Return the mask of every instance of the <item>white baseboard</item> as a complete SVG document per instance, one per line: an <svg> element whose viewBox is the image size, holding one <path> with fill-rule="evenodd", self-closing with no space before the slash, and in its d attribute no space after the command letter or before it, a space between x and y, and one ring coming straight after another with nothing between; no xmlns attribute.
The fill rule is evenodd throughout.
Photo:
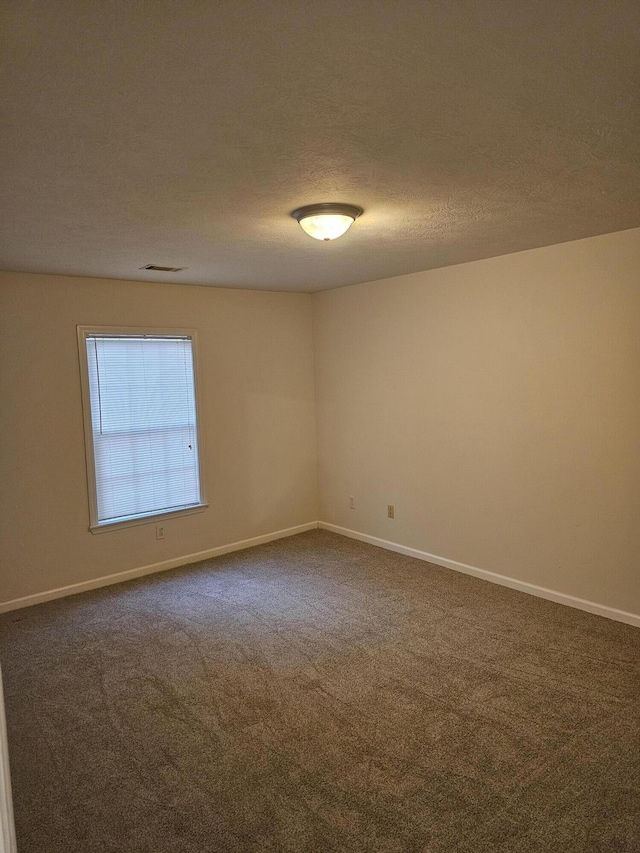
<svg viewBox="0 0 640 853"><path fill-rule="evenodd" d="M26 607L47 601L118 583L248 548L318 528L323 529L379 547L409 556L558 603L631 625L640 627L640 615L620 610L496 573L346 528L321 521L314 521L293 527L148 565L0 603L0 613Z"/></svg>
<svg viewBox="0 0 640 853"><path fill-rule="evenodd" d="M318 528L318 523L314 521L308 523L205 550L200 552L188 554L160 562L38 593L4 602L0 602L0 613L30 606L47 601L68 596L163 571L255 546Z"/></svg>
<svg viewBox="0 0 640 853"><path fill-rule="evenodd" d="M325 522L319 521L317 527L354 539L428 562L539 597L640 628L640 615L623 611L509 577L412 548Z"/></svg>

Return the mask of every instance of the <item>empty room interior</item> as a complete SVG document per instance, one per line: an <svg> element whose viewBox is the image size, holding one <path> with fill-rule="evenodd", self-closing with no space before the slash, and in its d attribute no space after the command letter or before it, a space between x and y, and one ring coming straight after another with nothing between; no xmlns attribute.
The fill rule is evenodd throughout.
<svg viewBox="0 0 640 853"><path fill-rule="evenodd" d="M172 3L15 0L1 10L0 425L0 853L325 853L638 853L640 846L640 6L631 0L420 2L416 0L230 0Z"/></svg>

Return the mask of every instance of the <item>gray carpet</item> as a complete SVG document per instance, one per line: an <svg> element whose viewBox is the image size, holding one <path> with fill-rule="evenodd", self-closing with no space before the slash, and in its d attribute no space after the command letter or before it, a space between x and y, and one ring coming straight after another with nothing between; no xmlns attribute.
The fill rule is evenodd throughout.
<svg viewBox="0 0 640 853"><path fill-rule="evenodd" d="M421 853L612 852L640 851L640 630L557 605L325 532L313 532L137 581L6 614L0 623L19 853L207 853L211 851L417 851Z"/></svg>

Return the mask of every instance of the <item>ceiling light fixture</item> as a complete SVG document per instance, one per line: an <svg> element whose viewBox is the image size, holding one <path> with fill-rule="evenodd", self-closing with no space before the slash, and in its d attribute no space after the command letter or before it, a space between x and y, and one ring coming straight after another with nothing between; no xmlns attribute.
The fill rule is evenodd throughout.
<svg viewBox="0 0 640 853"><path fill-rule="evenodd" d="M334 240L346 232L353 223L363 212L362 208L350 204L334 203L320 203L301 207L293 211L291 215L297 220L304 231L310 236L318 240L325 241Z"/></svg>

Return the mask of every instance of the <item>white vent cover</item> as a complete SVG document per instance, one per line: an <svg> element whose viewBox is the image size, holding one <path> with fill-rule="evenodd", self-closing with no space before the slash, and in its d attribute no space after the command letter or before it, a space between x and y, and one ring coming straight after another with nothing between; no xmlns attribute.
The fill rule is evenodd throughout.
<svg viewBox="0 0 640 853"><path fill-rule="evenodd" d="M153 264L149 264L139 268L141 269L154 271L167 272L176 272L181 271L187 269L186 267L172 267Z"/></svg>

